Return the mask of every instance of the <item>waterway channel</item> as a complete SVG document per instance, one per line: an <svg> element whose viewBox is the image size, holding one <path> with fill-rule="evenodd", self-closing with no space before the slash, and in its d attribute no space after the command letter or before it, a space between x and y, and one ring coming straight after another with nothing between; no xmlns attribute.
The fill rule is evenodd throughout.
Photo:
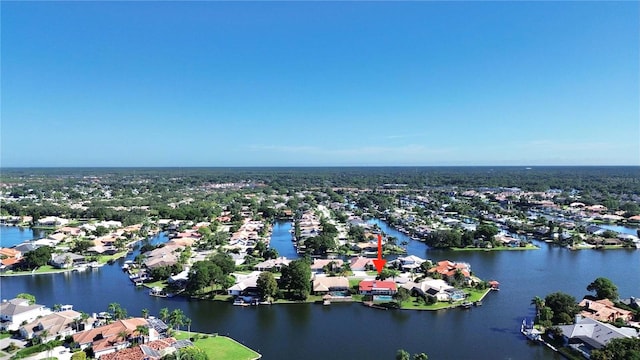
<svg viewBox="0 0 640 360"><path fill-rule="evenodd" d="M281 305L250 307L234 307L229 304L176 298L167 299L150 297L147 290L133 286L120 268L125 259L97 270L75 273L0 278L0 294L3 299L11 298L22 291L34 294L39 302L47 305L73 303L77 309L89 312L105 311L111 302L118 302L132 315L139 315L144 307L157 314L162 307L181 308L192 320L193 331L227 334L264 355L264 359L393 359L397 349L403 348L410 352L425 352L433 359L562 359L546 347L528 343L518 331L523 318L535 315L529 301L535 296L543 296L555 291L562 291L579 298L586 294L586 285L601 275L617 283L621 297L640 296L640 250L590 250L572 251L536 241L540 249L523 251L461 252L428 249L425 244L413 240L375 219L385 233L398 237L398 241L408 240L408 253L435 260L446 259L471 263L473 273L484 279L495 279L501 282L501 291L489 293L482 306L468 310L454 309L434 312L404 311L384 311L369 309L357 304L333 304L329 306L314 304ZM275 224L271 246L276 247L281 255L296 258L290 238L290 223ZM8 228L1 234L3 238L18 228ZM153 241L160 242L167 240L162 233Z"/></svg>

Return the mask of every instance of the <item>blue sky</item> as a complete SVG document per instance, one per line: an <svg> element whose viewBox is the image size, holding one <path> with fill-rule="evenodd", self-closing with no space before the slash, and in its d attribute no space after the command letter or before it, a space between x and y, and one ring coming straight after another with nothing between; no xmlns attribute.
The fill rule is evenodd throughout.
<svg viewBox="0 0 640 360"><path fill-rule="evenodd" d="M1 166L245 166L406 165L640 165L639 2L107 2L1 2L2 53Z"/></svg>

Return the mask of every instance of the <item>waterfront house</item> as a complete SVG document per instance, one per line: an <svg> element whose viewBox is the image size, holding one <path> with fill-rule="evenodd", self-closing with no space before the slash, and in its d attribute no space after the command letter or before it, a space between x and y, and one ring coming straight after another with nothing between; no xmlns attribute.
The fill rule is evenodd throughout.
<svg viewBox="0 0 640 360"><path fill-rule="evenodd" d="M443 280L437 279L428 278L418 283L412 282L408 282L401 285L403 287L410 291L410 292L425 296L430 296L434 297L439 301L447 301L452 300L449 290L454 288Z"/></svg>
<svg viewBox="0 0 640 360"><path fill-rule="evenodd" d="M583 317L605 322L613 322L618 319L622 319L626 323L633 320L633 312L628 310L617 308L609 299L595 300L585 299L584 299L578 304L582 309L580 313Z"/></svg>
<svg viewBox="0 0 640 360"><path fill-rule="evenodd" d="M314 294L319 295L326 294L332 292L347 292L349 289L349 282L348 278L341 276L334 277L320 276L316 276L313 280L313 290Z"/></svg>
<svg viewBox="0 0 640 360"><path fill-rule="evenodd" d="M259 271L255 271L250 274L246 275L234 274L237 283L227 289L227 293L235 297L240 296L255 296L259 294L257 283L260 273Z"/></svg>
<svg viewBox="0 0 640 360"><path fill-rule="evenodd" d="M48 315L40 317L33 321L21 326L19 330L23 339L31 339L35 336L42 336L46 330L47 337L42 339L44 342L55 339L58 335L62 338L72 335L76 332L76 324L77 326L82 313L72 310L66 310L64 311L54 312Z"/></svg>
<svg viewBox="0 0 640 360"><path fill-rule="evenodd" d="M368 269L373 267L373 260L374 259L365 257L360 256L356 257L355 257L350 260L350 267L352 271L364 271Z"/></svg>
<svg viewBox="0 0 640 360"><path fill-rule="evenodd" d="M391 261L390 263L397 266L404 271L411 271L419 268L426 260L414 255L410 255L403 257L399 257L395 260Z"/></svg>
<svg viewBox="0 0 640 360"><path fill-rule="evenodd" d="M21 260L22 256L22 252L17 250L13 248L0 248L0 271L4 271L10 269Z"/></svg>
<svg viewBox="0 0 640 360"><path fill-rule="evenodd" d="M22 243L13 247L13 249L22 253L23 254L28 253L26 252L32 251L40 247L41 246L32 241L26 241Z"/></svg>
<svg viewBox="0 0 640 360"><path fill-rule="evenodd" d="M585 228L585 232L588 234L596 235L600 235L604 233L605 231L606 230L596 225L590 225Z"/></svg>
<svg viewBox="0 0 640 360"><path fill-rule="evenodd" d="M343 264L343 260L339 259L314 259L314 260L310 267L312 272L316 274L324 273L325 269L329 271L335 271L339 269Z"/></svg>
<svg viewBox="0 0 640 360"><path fill-rule="evenodd" d="M85 258L84 256L72 253L64 253L60 254L52 254L52 259L50 262L51 265L57 268L64 269L73 267L75 265L80 264L85 262Z"/></svg>
<svg viewBox="0 0 640 360"><path fill-rule="evenodd" d="M126 348L130 345L130 340L136 331L137 326L148 326L147 320L142 318L132 318L124 320L117 320L113 323L77 333L73 335L73 341L79 344L80 348L84 349L91 346L97 359L104 355ZM149 328L148 340L151 341L157 340L159 335L153 328ZM126 336L121 336L126 333Z"/></svg>
<svg viewBox="0 0 640 360"><path fill-rule="evenodd" d="M470 265L466 263L459 263L453 262L446 260L438 262L436 266L428 270L429 273L439 273L444 279L449 281L453 279L457 271L460 271L466 279L470 279Z"/></svg>
<svg viewBox="0 0 640 360"><path fill-rule="evenodd" d="M100 359L103 360L159 360L165 355L174 353L177 349L194 345L188 340L182 340L178 341L174 338L164 338L115 352L103 355Z"/></svg>
<svg viewBox="0 0 640 360"><path fill-rule="evenodd" d="M570 325L562 325L558 327L562 330L563 339L567 345L578 351L588 358L590 357L590 352L594 349L601 349L612 340L618 338L625 338L638 337L636 329L627 327L618 327L589 318L583 318L578 315L574 324Z"/></svg>
<svg viewBox="0 0 640 360"><path fill-rule="evenodd" d="M164 247L158 248L151 251L145 253L146 257L144 264L148 269L152 269L158 267L175 265L178 261L178 257L175 253L177 249L182 248L181 246L175 245L165 245Z"/></svg>
<svg viewBox="0 0 640 360"><path fill-rule="evenodd" d="M61 242L68 236L63 233L59 232L55 232L57 233L50 234L47 238L48 239L55 241L56 245L57 244Z"/></svg>
<svg viewBox="0 0 640 360"><path fill-rule="evenodd" d="M362 280L359 285L359 293L362 295L394 295L397 291L397 286L395 282L391 281L369 280Z"/></svg>
<svg viewBox="0 0 640 360"><path fill-rule="evenodd" d="M28 300L20 298L15 298L10 300L3 300L0 306L0 330L10 331L14 331L18 330L21 324L25 322L28 323L33 321L40 316L51 314L51 310L44 305L36 304L30 305Z"/></svg>

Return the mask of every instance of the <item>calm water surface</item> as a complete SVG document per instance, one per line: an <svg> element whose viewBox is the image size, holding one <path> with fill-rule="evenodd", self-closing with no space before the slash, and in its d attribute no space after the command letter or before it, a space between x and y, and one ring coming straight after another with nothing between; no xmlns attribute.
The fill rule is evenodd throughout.
<svg viewBox="0 0 640 360"><path fill-rule="evenodd" d="M1 298L10 298L21 292L34 293L39 303L50 305L57 303L74 303L76 308L88 312L105 311L111 302L119 302L132 315L139 315L144 307L157 314L162 307L181 308L193 321L192 330L227 334L263 354L266 359L393 359L397 349L403 348L411 352L425 352L433 359L561 359L545 347L529 344L518 331L522 318L533 316L533 308L529 305L531 298L562 290L580 299L586 292L586 285L599 276L609 277L618 285L621 297L640 296L640 250L572 251L537 242L541 250L489 252L461 252L430 250L422 243L410 239L379 222L384 231L398 237L399 241L409 240L409 253L435 260L446 259L469 262L475 274L484 279L498 279L502 290L488 294L483 306L469 310L456 309L434 312L372 310L356 304L333 304L327 307L315 304L281 305L254 307L235 307L228 304L182 299L163 299L148 296L148 291L132 285L120 268L122 262L96 270L78 273L2 278L0 284ZM275 226L272 244L281 255L293 258L289 229L291 224L282 223ZM157 242L165 241L166 237L162 235L153 240Z"/></svg>
<svg viewBox="0 0 640 360"><path fill-rule="evenodd" d="M44 237L44 232L39 231L28 228L17 227L11 226L0 226L0 247L11 247L19 244L25 241L34 239Z"/></svg>

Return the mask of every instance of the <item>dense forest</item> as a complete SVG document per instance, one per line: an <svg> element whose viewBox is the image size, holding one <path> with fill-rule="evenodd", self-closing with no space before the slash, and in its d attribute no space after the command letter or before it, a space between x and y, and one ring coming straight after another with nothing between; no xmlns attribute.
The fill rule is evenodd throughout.
<svg viewBox="0 0 640 360"><path fill-rule="evenodd" d="M67 180L69 184L74 183L81 179L99 178L104 183L109 183L111 178L113 184L146 179L157 189L163 188L167 190L178 187L196 187L211 183L233 183L244 182L252 186L265 184L276 190L316 187L347 187L370 188L383 186L412 188L447 187L474 188L517 187L524 190L541 191L552 188L564 190L575 190L611 194L640 194L640 166L622 167L409 167L348 167L212 168L5 168L0 175L0 180L4 183L41 178Z"/></svg>

